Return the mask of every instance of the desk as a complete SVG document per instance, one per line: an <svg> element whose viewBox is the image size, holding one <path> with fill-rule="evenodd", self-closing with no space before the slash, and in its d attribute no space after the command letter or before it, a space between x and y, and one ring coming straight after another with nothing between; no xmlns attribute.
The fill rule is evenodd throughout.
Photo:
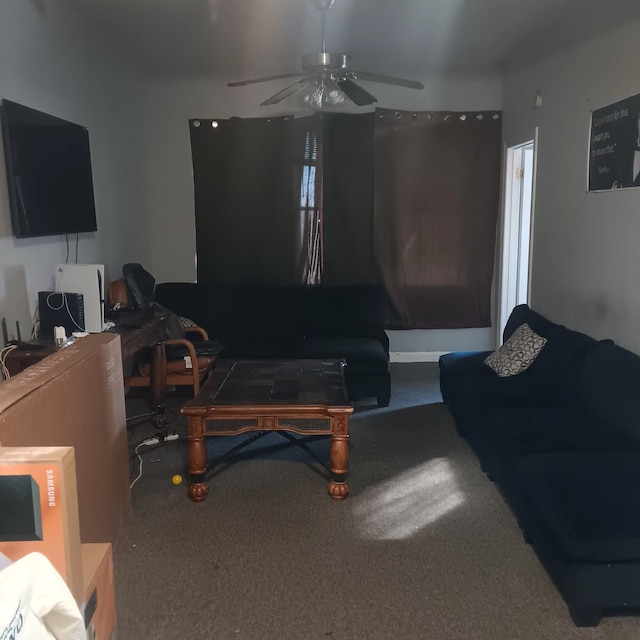
<svg viewBox="0 0 640 640"><path fill-rule="evenodd" d="M141 326L136 328L121 325L117 325L107 331L120 335L123 362L134 355L143 348L153 346L164 341L166 337L165 330L167 314L161 313L150 315L147 322Z"/></svg>
<svg viewBox="0 0 640 640"><path fill-rule="evenodd" d="M132 357L143 348L153 347L153 361L152 376L154 383L152 390L152 400L155 406L161 404L166 388L164 371L166 366L162 344L165 338L166 314L161 313L150 315L145 323L135 328L119 324L103 333L113 333L119 335L123 362ZM43 345L39 348L22 348L13 350L7 354L5 364L11 376L16 375L28 367L39 362L49 355L56 352L60 349L51 341L41 340L37 343Z"/></svg>
<svg viewBox="0 0 640 640"><path fill-rule="evenodd" d="M151 368L151 405L159 414L164 414L164 401L167 389L166 378L166 358L164 344L166 337L166 327L167 313L157 313L149 316L149 321L139 327L135 328L117 324L108 331L120 335L123 363L144 348L152 347Z"/></svg>

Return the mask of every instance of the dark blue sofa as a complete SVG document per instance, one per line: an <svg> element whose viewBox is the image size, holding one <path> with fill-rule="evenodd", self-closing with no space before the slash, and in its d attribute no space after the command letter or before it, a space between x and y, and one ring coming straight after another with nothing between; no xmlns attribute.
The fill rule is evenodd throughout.
<svg viewBox="0 0 640 640"><path fill-rule="evenodd" d="M156 284L155 297L158 303L180 315L191 319L224 345L223 358L342 358L346 361L345 380L350 400L373 397L380 406L387 406L390 400L391 384L389 361L389 340L384 328L388 304L384 288L376 286L300 287L249 285L203 285L194 283L171 282Z"/></svg>
<svg viewBox="0 0 640 640"><path fill-rule="evenodd" d="M474 450L482 467L499 488L521 526L525 539L531 543L568 605L573 621L579 626L596 626L603 615L640 613L640 389L640 357L608 340L599 341L554 323L522 304L513 310L503 336L505 342L517 327L526 322L534 331L548 340L530 368L516 376L501 378L483 362L489 352L445 354L440 360L440 380L443 399L449 406L459 432Z"/></svg>

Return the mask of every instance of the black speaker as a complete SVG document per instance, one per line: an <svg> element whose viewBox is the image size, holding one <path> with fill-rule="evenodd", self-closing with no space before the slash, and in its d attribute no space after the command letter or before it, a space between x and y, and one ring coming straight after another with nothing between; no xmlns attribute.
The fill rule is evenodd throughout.
<svg viewBox="0 0 640 640"><path fill-rule="evenodd" d="M0 520L0 541L6 542L11 541L43 541L43 533L40 503L40 494L39 487L31 475L9 475L0 477L0 512L2 516Z"/></svg>
<svg viewBox="0 0 640 640"><path fill-rule="evenodd" d="M54 339L54 326L61 326L65 328L65 332L68 337L75 331L85 331L84 298L82 293L69 293L53 291L40 291L38 295L39 317L40 322L39 337Z"/></svg>

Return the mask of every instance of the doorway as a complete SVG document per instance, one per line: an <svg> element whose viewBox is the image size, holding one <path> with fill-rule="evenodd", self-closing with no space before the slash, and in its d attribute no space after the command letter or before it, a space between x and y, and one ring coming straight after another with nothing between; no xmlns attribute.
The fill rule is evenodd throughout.
<svg viewBox="0 0 640 640"><path fill-rule="evenodd" d="M533 211L534 197L536 145L535 139L507 148L506 159L504 210L501 244L501 261L497 332L497 344L501 344L503 330L511 312L516 305L529 302L530 286L531 247L533 233Z"/></svg>

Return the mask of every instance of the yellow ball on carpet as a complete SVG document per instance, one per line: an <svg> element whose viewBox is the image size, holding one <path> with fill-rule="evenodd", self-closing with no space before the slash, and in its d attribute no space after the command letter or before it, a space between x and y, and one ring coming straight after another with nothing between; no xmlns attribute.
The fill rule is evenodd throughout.
<svg viewBox="0 0 640 640"><path fill-rule="evenodd" d="M174 475L173 475L171 480L174 485L179 485L182 483L183 479L181 475L177 474L176 474Z"/></svg>

